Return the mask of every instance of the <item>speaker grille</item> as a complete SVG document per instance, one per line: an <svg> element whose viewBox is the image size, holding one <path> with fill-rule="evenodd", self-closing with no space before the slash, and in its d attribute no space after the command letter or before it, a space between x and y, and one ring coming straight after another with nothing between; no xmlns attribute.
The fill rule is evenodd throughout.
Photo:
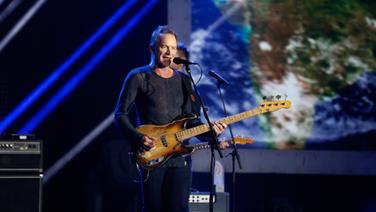
<svg viewBox="0 0 376 212"><path fill-rule="evenodd" d="M42 175L12 175L6 176L2 175L0 178L0 212L41 212L42 201Z"/></svg>

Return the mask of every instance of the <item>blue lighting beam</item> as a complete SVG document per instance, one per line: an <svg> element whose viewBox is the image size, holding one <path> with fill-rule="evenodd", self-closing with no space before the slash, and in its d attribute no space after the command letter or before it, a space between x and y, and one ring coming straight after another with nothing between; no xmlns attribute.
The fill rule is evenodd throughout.
<svg viewBox="0 0 376 212"><path fill-rule="evenodd" d="M158 0L150 0L135 15L124 25L122 27L104 46L84 67L67 82L52 98L43 108L26 123L18 133L32 133L34 129L38 126L51 111L54 110L59 103L79 84L82 79L87 76L98 63L127 35L127 33L131 30L136 26L139 21L154 5Z"/></svg>
<svg viewBox="0 0 376 212"><path fill-rule="evenodd" d="M62 64L58 68L54 70L50 76L49 76L35 89L14 109L0 122L0 133L4 132L16 119L30 107L43 93L72 65L110 28L135 4L138 0L131 0L125 2L96 32L82 45Z"/></svg>

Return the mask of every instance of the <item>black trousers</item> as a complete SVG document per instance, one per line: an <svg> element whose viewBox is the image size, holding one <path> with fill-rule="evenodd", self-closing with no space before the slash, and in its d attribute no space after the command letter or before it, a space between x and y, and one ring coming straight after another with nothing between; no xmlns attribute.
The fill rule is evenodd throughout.
<svg viewBox="0 0 376 212"><path fill-rule="evenodd" d="M191 178L191 166L189 163L182 167L162 167L157 169L150 172L148 180L143 184L144 206L144 212L188 212L189 210L188 203L190 190Z"/></svg>

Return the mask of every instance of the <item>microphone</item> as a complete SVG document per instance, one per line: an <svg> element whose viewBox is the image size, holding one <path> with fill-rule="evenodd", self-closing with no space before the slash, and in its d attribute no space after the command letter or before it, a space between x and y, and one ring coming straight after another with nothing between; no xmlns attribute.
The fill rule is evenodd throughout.
<svg viewBox="0 0 376 212"><path fill-rule="evenodd" d="M228 84L230 83L221 76L219 74L212 70L210 70L209 73L209 75L216 79L218 82L219 83L221 84L222 83L226 85L230 85Z"/></svg>
<svg viewBox="0 0 376 212"><path fill-rule="evenodd" d="M188 60L177 57L176 56L173 60L174 63L177 64L191 65L192 64L197 64L199 63L192 62Z"/></svg>

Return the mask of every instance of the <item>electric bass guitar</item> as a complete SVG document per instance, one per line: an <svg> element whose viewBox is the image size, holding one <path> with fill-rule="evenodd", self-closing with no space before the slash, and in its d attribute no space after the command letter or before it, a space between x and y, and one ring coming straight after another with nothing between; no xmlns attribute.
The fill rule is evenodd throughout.
<svg viewBox="0 0 376 212"><path fill-rule="evenodd" d="M210 144L204 142L202 143L191 144L185 145L184 146L188 152L185 154L191 154L197 150L201 150L210 148ZM240 145L250 144L254 142L254 140L253 138L245 137L234 136L234 140L235 144L242 144ZM233 143L232 142L232 140L230 139L226 140L222 140L218 142L222 143L220 142L225 142L229 144Z"/></svg>
<svg viewBox="0 0 376 212"><path fill-rule="evenodd" d="M136 129L143 134L155 138L155 147L147 151L140 149L136 150L133 154L138 165L148 170L151 170L159 167L166 163L170 158L178 154L186 154L193 151L192 147L183 145L183 141L195 136L208 132L210 128L208 124L203 124L192 128L186 129L184 127L188 121L196 118L196 115L189 115L165 125L141 125ZM275 100L271 101L264 101L257 108L217 120L228 125L260 114L276 111L283 108L287 109L291 107L291 102L288 100Z"/></svg>

